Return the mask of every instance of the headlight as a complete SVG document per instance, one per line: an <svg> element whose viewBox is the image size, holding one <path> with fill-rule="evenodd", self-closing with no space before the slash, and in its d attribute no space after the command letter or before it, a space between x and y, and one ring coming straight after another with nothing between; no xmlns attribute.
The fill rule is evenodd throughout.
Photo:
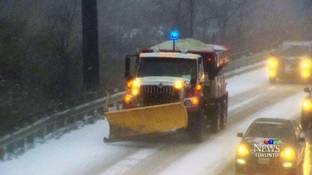
<svg viewBox="0 0 312 175"><path fill-rule="evenodd" d="M302 104L302 108L305 110L311 110L312 108L312 102L308 99L304 99Z"/></svg>
<svg viewBox="0 0 312 175"><path fill-rule="evenodd" d="M271 77L275 77L276 75L276 71L274 70L270 70L269 73L270 78Z"/></svg>
<svg viewBox="0 0 312 175"><path fill-rule="evenodd" d="M306 68L310 68L311 66L311 60L309 59L303 59L301 63L301 67Z"/></svg>
<svg viewBox="0 0 312 175"><path fill-rule="evenodd" d="M301 75L303 78L308 78L310 75L309 71L303 71L302 70Z"/></svg>
<svg viewBox="0 0 312 175"><path fill-rule="evenodd" d="M291 148L287 148L282 151L281 156L283 159L291 160L295 158L295 153L293 149Z"/></svg>
<svg viewBox="0 0 312 175"><path fill-rule="evenodd" d="M237 163L242 165L246 164L246 160L242 159L237 159Z"/></svg>
<svg viewBox="0 0 312 175"><path fill-rule="evenodd" d="M236 152L237 154L237 155L241 156L245 156L249 154L249 151L246 145L242 144L240 144L237 148Z"/></svg>
<svg viewBox="0 0 312 175"><path fill-rule="evenodd" d="M271 58L270 60L269 58L268 65L268 66L274 68L272 67L277 67L278 63L276 59L275 58Z"/></svg>
<svg viewBox="0 0 312 175"><path fill-rule="evenodd" d="M129 103L132 97L132 96L127 94L124 98L124 101L127 103Z"/></svg>
<svg viewBox="0 0 312 175"><path fill-rule="evenodd" d="M133 96L137 96L139 94L140 90L140 84L141 84L139 80L135 79L137 80L135 80L129 85L131 85L130 89L131 87L131 93Z"/></svg>
<svg viewBox="0 0 312 175"><path fill-rule="evenodd" d="M198 84L196 86L196 90L201 90L202 89L202 85Z"/></svg>
<svg viewBox="0 0 312 175"><path fill-rule="evenodd" d="M140 87L140 81L136 79L135 81L134 79L132 86L135 87Z"/></svg>
<svg viewBox="0 0 312 175"><path fill-rule="evenodd" d="M191 98L187 98L184 102L184 105L187 107L191 107L198 106L198 105L200 102L199 98L195 97Z"/></svg>
<svg viewBox="0 0 312 175"><path fill-rule="evenodd" d="M196 98L192 98L191 103L194 105L198 105L199 103L199 99L195 97Z"/></svg>
<svg viewBox="0 0 312 175"><path fill-rule="evenodd" d="M132 87L131 92L133 96L137 96L139 93L139 88L135 87Z"/></svg>
<svg viewBox="0 0 312 175"><path fill-rule="evenodd" d="M180 81L176 81L174 84L174 87L177 89L182 89L184 86L184 82Z"/></svg>
<svg viewBox="0 0 312 175"><path fill-rule="evenodd" d="M130 89L133 84L133 80L132 80L128 82L127 85L128 89L129 87Z"/></svg>

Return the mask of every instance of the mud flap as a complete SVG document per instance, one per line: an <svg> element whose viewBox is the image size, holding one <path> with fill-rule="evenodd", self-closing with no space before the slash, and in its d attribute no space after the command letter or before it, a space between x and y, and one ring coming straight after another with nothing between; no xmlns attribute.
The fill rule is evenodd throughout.
<svg viewBox="0 0 312 175"><path fill-rule="evenodd" d="M145 135L163 133L173 131L187 127L188 119L186 108L180 103L174 103L159 105L129 109L117 111L108 112L105 114L109 124L109 134L108 138L104 138L104 142L109 142L117 140L121 140Z"/></svg>

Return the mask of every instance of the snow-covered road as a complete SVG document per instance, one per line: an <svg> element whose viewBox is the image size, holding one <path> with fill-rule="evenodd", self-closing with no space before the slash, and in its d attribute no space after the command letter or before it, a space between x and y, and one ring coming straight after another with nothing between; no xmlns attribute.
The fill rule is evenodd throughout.
<svg viewBox="0 0 312 175"><path fill-rule="evenodd" d="M235 147L239 143L240 139L236 137L236 132L244 132L249 125L255 118L262 117L272 117L298 119L300 112L300 105L301 101L306 94L303 91L304 85L297 84L281 83L273 85L268 83L265 67L257 70L233 77L227 80L228 84L228 89L230 97L229 102L229 117L226 129L216 134L212 134L206 133L203 143L198 144L189 142L183 134L164 136L148 139L141 141L131 141L111 143L107 144L103 143L104 130L107 130L107 124L105 120L99 120L94 124L85 126L79 129L66 134L58 139L52 139L35 147L16 159L0 162L0 175L90 175L113 175L124 174L131 175L150 174L173 175L171 174L188 175L208 175L229 175L234 174L234 167L233 163L234 159Z"/></svg>

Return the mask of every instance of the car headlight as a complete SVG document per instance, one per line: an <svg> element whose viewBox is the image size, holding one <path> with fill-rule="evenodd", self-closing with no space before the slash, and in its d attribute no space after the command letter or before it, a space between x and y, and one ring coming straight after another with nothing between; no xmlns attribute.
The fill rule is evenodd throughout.
<svg viewBox="0 0 312 175"><path fill-rule="evenodd" d="M245 156L249 154L249 151L246 145L242 144L238 145L238 146L236 151L237 155L241 156Z"/></svg>
<svg viewBox="0 0 312 175"><path fill-rule="evenodd" d="M270 78L271 77L275 77L276 75L276 71L274 70L270 70L269 73Z"/></svg>
<svg viewBox="0 0 312 175"><path fill-rule="evenodd" d="M276 59L274 58L270 58L268 62L268 66L271 68L277 67L278 63Z"/></svg>
<svg viewBox="0 0 312 175"><path fill-rule="evenodd" d="M303 59L301 63L301 67L306 68L310 68L311 66L311 60L309 59Z"/></svg>
<svg viewBox="0 0 312 175"><path fill-rule="evenodd" d="M303 110L311 110L312 108L312 102L308 99L304 99L302 105Z"/></svg>
<svg viewBox="0 0 312 175"><path fill-rule="evenodd" d="M283 150L281 154L281 156L283 159L290 160L295 159L295 151L291 148L287 148Z"/></svg>
<svg viewBox="0 0 312 175"><path fill-rule="evenodd" d="M308 78L310 76L310 72L308 71L303 71L302 70L301 75L303 78Z"/></svg>
<svg viewBox="0 0 312 175"><path fill-rule="evenodd" d="M311 65L312 64L310 59L306 59L306 58L302 60L301 63L301 75L303 78L307 78L310 77L310 73Z"/></svg>
<svg viewBox="0 0 312 175"><path fill-rule="evenodd" d="M246 164L246 160L242 159L238 159L236 160L238 164L245 165Z"/></svg>

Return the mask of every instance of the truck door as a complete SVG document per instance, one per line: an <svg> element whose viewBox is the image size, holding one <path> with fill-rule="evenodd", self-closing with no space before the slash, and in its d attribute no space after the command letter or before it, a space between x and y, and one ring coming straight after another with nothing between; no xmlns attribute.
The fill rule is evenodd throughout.
<svg viewBox="0 0 312 175"><path fill-rule="evenodd" d="M124 75L126 80L128 81L132 79L136 76L139 64L139 62L140 60L138 55L126 55L125 64L125 73Z"/></svg>

